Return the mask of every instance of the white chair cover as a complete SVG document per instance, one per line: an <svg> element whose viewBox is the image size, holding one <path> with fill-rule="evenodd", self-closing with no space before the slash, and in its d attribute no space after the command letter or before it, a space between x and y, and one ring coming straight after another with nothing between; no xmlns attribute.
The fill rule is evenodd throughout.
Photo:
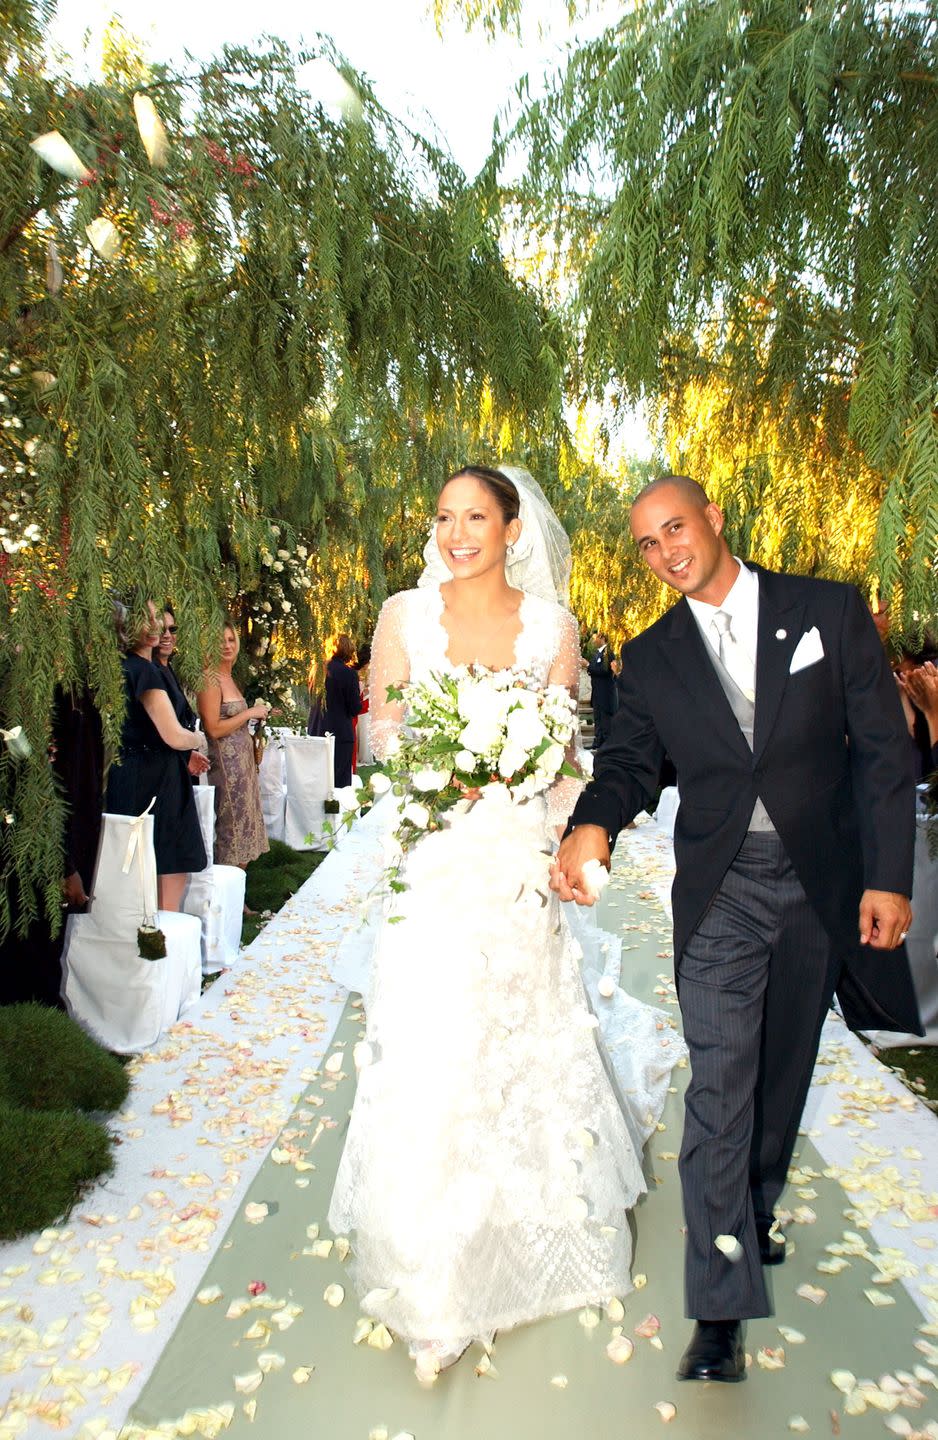
<svg viewBox="0 0 938 1440"><path fill-rule="evenodd" d="M201 965L203 974L214 974L235 964L239 955L246 881L245 873L240 867L213 864L215 790L209 785L193 787L209 865L202 871L190 876L181 908L186 913L199 919L201 927Z"/></svg>
<svg viewBox="0 0 938 1440"><path fill-rule="evenodd" d="M282 841L284 837L286 798L286 774L284 750L276 740L270 740L265 747L258 773L263 818L268 838Z"/></svg>
<svg viewBox="0 0 938 1440"><path fill-rule="evenodd" d="M216 864L191 877L181 906L187 915L198 917L201 927L201 968L203 974L213 974L233 966L239 960L246 882L245 872L239 867Z"/></svg>
<svg viewBox="0 0 938 1440"><path fill-rule="evenodd" d="M678 788L674 786L664 787L661 793L655 815L656 820L669 836L673 836L674 832L676 817L680 801Z"/></svg>
<svg viewBox="0 0 938 1440"><path fill-rule="evenodd" d="M207 782L203 776L198 784L192 787L209 868L214 862L215 806L215 787Z"/></svg>
<svg viewBox="0 0 938 1440"><path fill-rule="evenodd" d="M132 1054L156 1043L165 1029L173 1024L201 996L200 922L190 915L156 910L156 867L153 849L153 815L137 817L104 814L89 913L69 917L63 954L63 997L70 1015L111 1051ZM155 922L166 936L166 957L155 961L140 959L137 948L137 930L144 921Z"/></svg>
<svg viewBox="0 0 938 1440"><path fill-rule="evenodd" d="M358 745L357 762L359 766L374 764L374 757L371 744L370 731L370 712L364 712L358 718L357 733Z"/></svg>
<svg viewBox="0 0 938 1440"><path fill-rule="evenodd" d="M334 738L331 734L324 737L285 735L283 752L286 766L286 800L284 838L288 845L299 850L317 848L324 843L325 801L332 796L334 785Z"/></svg>

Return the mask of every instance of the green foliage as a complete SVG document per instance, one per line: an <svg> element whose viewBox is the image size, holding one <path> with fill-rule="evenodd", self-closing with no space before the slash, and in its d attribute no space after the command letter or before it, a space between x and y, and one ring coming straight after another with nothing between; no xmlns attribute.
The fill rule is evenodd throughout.
<svg viewBox="0 0 938 1440"><path fill-rule="evenodd" d="M110 1113L122 1106L129 1091L129 1081L123 1066L64 1013L38 1004L24 1004L0 1007L0 1103L32 1110L55 1110L69 1108Z"/></svg>
<svg viewBox="0 0 938 1440"><path fill-rule="evenodd" d="M0 1100L0 1165L5 1179L0 1191L0 1239L7 1240L43 1229L67 1215L87 1185L113 1169L112 1141L103 1128L85 1116L72 1110L34 1111L10 1107Z"/></svg>
<svg viewBox="0 0 938 1440"><path fill-rule="evenodd" d="M249 644L274 520L292 554L305 546L309 603L279 614L268 641L281 653L305 660L339 627L366 634L386 593L411 578L423 544L427 513L440 478L470 454L531 450L562 431L564 330L530 286L510 275L499 252L498 220L446 156L393 122L361 79L336 60L355 92L350 118L337 118L303 89L296 71L312 58L271 41L265 52L229 48L202 69L147 68L138 50L116 31L109 38L105 79L77 85L44 60L36 45L46 11L27 5L0 80L0 406L0 499L7 501L0 573L0 725L22 724L34 748L31 762L0 761L0 834L0 935L11 921L11 886L22 924L37 907L57 925L62 811L45 759L54 689L90 682L112 744L118 739L123 702L108 592L125 593L139 614L146 596L172 598L183 628L182 672L191 684L218 647L222 612L235 611ZM82 182L57 174L29 147L31 139L55 129L90 171ZM138 91L153 100L169 135L165 163L148 160L132 107ZM109 220L120 247L106 259L89 244L88 225Z"/></svg>
<svg viewBox="0 0 938 1440"><path fill-rule="evenodd" d="M626 397L656 396L674 421L690 386L709 386L724 397L723 417L744 425L736 440L773 430L775 454L791 474L798 456L814 453L819 425L843 464L833 485L846 506L875 471L883 510L870 563L906 620L935 613L938 547L938 485L935 376L938 372L938 228L934 223L934 177L938 153L938 28L930 7L883 8L867 0L766 0L744 7L735 0L653 0L626 10L601 36L577 49L542 99L529 103L490 169L514 144L526 157L527 180L515 197L555 240L576 282L584 383L600 395L610 386ZM808 542L817 513L812 506L789 517L802 542ZM730 434L716 428L709 436L725 457ZM706 443L696 446L707 481Z"/></svg>
<svg viewBox="0 0 938 1440"><path fill-rule="evenodd" d="M251 862L247 868L246 902L249 908L259 911L278 911L309 877L325 857L326 851L296 851L282 842L271 839L269 851Z"/></svg>

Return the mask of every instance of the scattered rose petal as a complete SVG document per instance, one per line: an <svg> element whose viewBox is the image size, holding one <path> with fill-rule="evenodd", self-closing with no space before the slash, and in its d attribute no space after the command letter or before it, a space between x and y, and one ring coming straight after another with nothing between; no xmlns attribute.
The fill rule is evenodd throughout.
<svg viewBox="0 0 938 1440"><path fill-rule="evenodd" d="M283 1355L277 1352L271 1351L263 1351L257 1357L257 1363L262 1373L267 1374L282 1369L286 1363Z"/></svg>
<svg viewBox="0 0 938 1440"><path fill-rule="evenodd" d="M655 1407L662 1421L666 1423L673 1421L676 1416L677 1412L675 1405L670 1402L660 1401L655 1403Z"/></svg>
<svg viewBox="0 0 938 1440"><path fill-rule="evenodd" d="M393 1338L390 1332L384 1324L378 1324L372 1329L367 1338L367 1343L369 1347L382 1351L386 1351L390 1349L393 1343Z"/></svg>
<svg viewBox="0 0 938 1440"><path fill-rule="evenodd" d="M743 1257L743 1248L737 1237L729 1234L721 1234L716 1237L714 1243L717 1249L725 1255L727 1259L734 1263Z"/></svg>
<svg viewBox="0 0 938 1440"><path fill-rule="evenodd" d="M200 1290L196 1296L197 1302L204 1305L210 1304L221 1298L223 1294L222 1288L217 1285L213 1285Z"/></svg>
<svg viewBox="0 0 938 1440"><path fill-rule="evenodd" d="M634 1352L634 1345L629 1337L620 1334L613 1337L606 1346L606 1354L613 1363L621 1365L626 1363L631 1359Z"/></svg>
<svg viewBox="0 0 938 1440"><path fill-rule="evenodd" d="M606 1315L608 1320L614 1324L618 1324L624 1319L625 1311L622 1301L618 1298L614 1297L606 1304Z"/></svg>
<svg viewBox="0 0 938 1440"><path fill-rule="evenodd" d="M569 1382L567 1376L562 1374L557 1374L551 1378L550 1383L554 1388L561 1389L567 1388Z"/></svg>
<svg viewBox="0 0 938 1440"><path fill-rule="evenodd" d="M633 1287L637 1290L643 1289L647 1284L647 1276L643 1273L633 1276Z"/></svg>
<svg viewBox="0 0 938 1440"><path fill-rule="evenodd" d="M779 1370L785 1367L785 1353L783 1348L761 1347L756 1356L756 1361L760 1368L771 1371Z"/></svg>
<svg viewBox="0 0 938 1440"><path fill-rule="evenodd" d="M787 1343L793 1345L805 1343L805 1337L803 1333L789 1326L781 1325L777 1327L780 1334Z"/></svg>
<svg viewBox="0 0 938 1440"><path fill-rule="evenodd" d="M344 1289L341 1285L333 1283L327 1286L324 1292L323 1297L325 1303L334 1308L341 1306L345 1297L345 1293Z"/></svg>
<svg viewBox="0 0 938 1440"><path fill-rule="evenodd" d="M596 1311L588 1306L579 1312L578 1319L581 1326L585 1329L590 1330L599 1325L600 1321L600 1314Z"/></svg>
<svg viewBox="0 0 938 1440"><path fill-rule="evenodd" d="M374 1327L374 1322L366 1317L361 1317L357 1320L353 1336L353 1344L357 1345L368 1338Z"/></svg>
<svg viewBox="0 0 938 1440"><path fill-rule="evenodd" d="M263 1380L263 1374L258 1368L258 1370L235 1376L234 1381L235 1390L241 1394L249 1394L256 1390L261 1384Z"/></svg>
<svg viewBox="0 0 938 1440"><path fill-rule="evenodd" d="M820 1287L808 1283L804 1283L798 1286L795 1293L801 1298L805 1299L818 1306L825 1301L827 1297L827 1291Z"/></svg>
<svg viewBox="0 0 938 1440"><path fill-rule="evenodd" d="M805 1433L809 1431L810 1427L802 1415L793 1415L788 1422L788 1430L798 1433Z"/></svg>
<svg viewBox="0 0 938 1440"><path fill-rule="evenodd" d="M634 1333L642 1338L650 1338L658 1334L660 1327L660 1321L657 1316L650 1314L635 1326Z"/></svg>
<svg viewBox="0 0 938 1440"><path fill-rule="evenodd" d="M266 1292L267 1288L266 1282L259 1280L250 1281L247 1287L249 1294L256 1297Z"/></svg>
<svg viewBox="0 0 938 1440"><path fill-rule="evenodd" d="M269 1213L269 1208L266 1202L249 1202L244 1209L244 1216L246 1221L251 1224L260 1224L266 1219Z"/></svg>

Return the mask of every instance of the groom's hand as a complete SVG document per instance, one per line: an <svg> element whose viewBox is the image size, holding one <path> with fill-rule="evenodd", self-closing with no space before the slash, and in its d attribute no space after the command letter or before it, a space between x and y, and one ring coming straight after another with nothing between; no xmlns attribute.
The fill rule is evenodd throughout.
<svg viewBox="0 0 938 1440"><path fill-rule="evenodd" d="M564 902L572 900L581 905L593 905L597 897L584 881L582 872L584 864L590 860L598 860L606 869L610 868L611 859L608 836L604 826L585 824L576 827L561 843L552 868L550 882L551 887Z"/></svg>
<svg viewBox="0 0 938 1440"><path fill-rule="evenodd" d="M900 894L867 889L862 895L859 910L859 931L861 943L883 950L894 950L905 938L912 924L912 911L908 898Z"/></svg>

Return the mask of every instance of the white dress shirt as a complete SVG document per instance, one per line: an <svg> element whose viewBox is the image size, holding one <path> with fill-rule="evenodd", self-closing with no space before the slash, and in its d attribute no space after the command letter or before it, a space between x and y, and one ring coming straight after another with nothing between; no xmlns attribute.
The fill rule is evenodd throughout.
<svg viewBox="0 0 938 1440"><path fill-rule="evenodd" d="M720 611L730 614L733 639L750 666L749 690L754 693L758 631L759 588L758 575L735 557L739 566L738 576L721 605L713 605L688 596L688 603L706 642L714 653L719 657L719 636L713 621L715 615Z"/></svg>

